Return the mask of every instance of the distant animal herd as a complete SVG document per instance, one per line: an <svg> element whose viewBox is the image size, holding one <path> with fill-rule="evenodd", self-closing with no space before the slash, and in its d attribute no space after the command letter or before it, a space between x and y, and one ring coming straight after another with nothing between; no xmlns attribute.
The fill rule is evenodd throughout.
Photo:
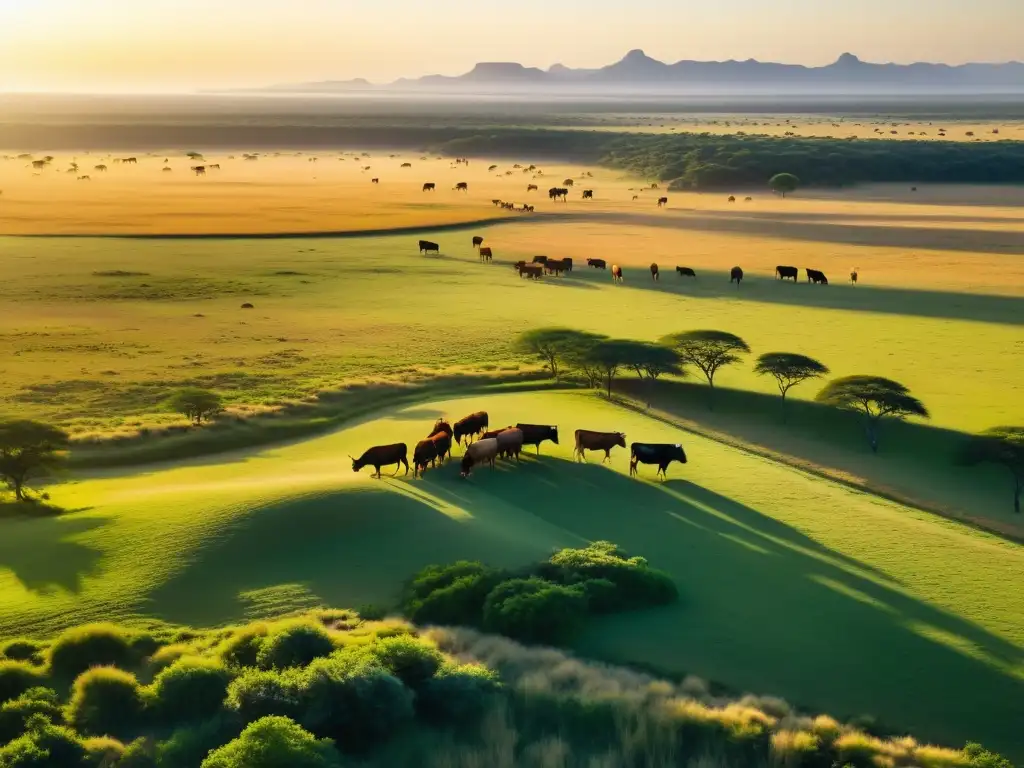
<svg viewBox="0 0 1024 768"><path fill-rule="evenodd" d="M476 467L487 465L493 469L499 459L520 462L520 456L525 447L534 446L539 457L541 443L548 441L559 445L558 426L519 423L501 429L489 430L489 413L481 411L471 414L452 424L444 419L437 420L427 436L416 444L412 459L413 477L420 477L429 468L441 466L452 457L453 446L465 446L460 464L460 476L467 479ZM637 476L639 464L658 466L657 477L667 477L667 469L672 462L688 463L682 444L647 443L635 442L630 444L630 476ZM380 478L382 467L395 466L394 477L404 465L406 476L410 470L408 446L405 442L370 447L358 459L350 456L354 473L368 466L374 468L374 477ZM609 461L613 447L626 447L626 435L621 432L606 432L578 429L574 433L574 459L585 462L587 451L604 451L603 463Z"/></svg>

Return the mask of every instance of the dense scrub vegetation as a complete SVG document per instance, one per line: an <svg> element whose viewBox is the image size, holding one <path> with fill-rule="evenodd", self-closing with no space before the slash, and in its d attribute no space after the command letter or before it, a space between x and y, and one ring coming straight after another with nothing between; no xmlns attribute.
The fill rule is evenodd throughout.
<svg viewBox="0 0 1024 768"><path fill-rule="evenodd" d="M713 695L702 681L690 678L675 684L623 669L585 663L550 648L529 649L510 640L465 629L419 629L398 621L367 621L352 611L322 610L228 629L143 631L105 624L78 627L48 643L21 641L5 644L5 653L35 649L29 662L8 658L0 662L0 768L336 768L340 766L474 766L491 762L500 766L633 766L651 768L698 763L707 766L778 764L827 768L844 764L860 768L1012 768L1008 761L973 744L962 750L938 748L842 724L828 716L806 717L778 699ZM521 587L522 582L543 581L554 591L606 581L602 595L624 601L651 594L653 580L640 560L619 558L612 548L603 545L561 552L539 568L551 581L535 576L497 582L494 591L517 595L538 593ZM463 565L419 575L420 586L491 578L485 569ZM613 600L602 607L611 611L621 605ZM66 674L83 669L70 683Z"/></svg>

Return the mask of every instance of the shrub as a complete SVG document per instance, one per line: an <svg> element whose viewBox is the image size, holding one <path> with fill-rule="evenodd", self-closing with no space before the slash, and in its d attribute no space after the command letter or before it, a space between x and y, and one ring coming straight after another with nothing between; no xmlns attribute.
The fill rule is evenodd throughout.
<svg viewBox="0 0 1024 768"><path fill-rule="evenodd" d="M256 666L259 652L266 639L269 629L266 624L258 623L241 628L221 643L218 649L218 653L225 663L231 666L242 667L251 667Z"/></svg>
<svg viewBox="0 0 1024 768"><path fill-rule="evenodd" d="M86 757L86 751L79 737L69 728L52 724L38 715L30 722L28 731L21 736L0 749L0 768L71 768L83 765Z"/></svg>
<svg viewBox="0 0 1024 768"><path fill-rule="evenodd" d="M964 747L964 754L973 768L1012 768L1011 762L1003 756L985 749L981 744L970 742Z"/></svg>
<svg viewBox="0 0 1024 768"><path fill-rule="evenodd" d="M341 749L360 750L383 742L413 716L413 695L398 679L385 670L376 662L361 654L339 653L329 658L316 660L305 670L302 695L303 715L300 722L314 734L335 739Z"/></svg>
<svg viewBox="0 0 1024 768"><path fill-rule="evenodd" d="M478 626L481 621L484 602L488 594L501 579L500 573L477 562L460 561L448 566L429 566L414 577L407 586L403 606L405 616L418 623L425 624L463 625Z"/></svg>
<svg viewBox="0 0 1024 768"><path fill-rule="evenodd" d="M30 689L39 686L45 679L43 673L38 669L24 662L16 661L0 661L0 703L17 698Z"/></svg>
<svg viewBox="0 0 1024 768"><path fill-rule="evenodd" d="M672 579L663 572L650 568L643 557L628 557L611 542L599 541L581 549L562 549L540 568L540 575L547 579L570 585L596 579L609 580L618 590L615 598L601 587L600 600L594 611L615 611L669 604L678 600L678 591Z"/></svg>
<svg viewBox="0 0 1024 768"><path fill-rule="evenodd" d="M21 696L0 705L0 744L4 744L17 738L26 731L33 716L40 715L56 725L64 725L63 710L54 691L44 688L34 688L27 691Z"/></svg>
<svg viewBox="0 0 1024 768"><path fill-rule="evenodd" d="M150 738L139 738L127 745L124 749L117 763L115 768L158 768L156 753L156 742Z"/></svg>
<svg viewBox="0 0 1024 768"><path fill-rule="evenodd" d="M264 640L257 654L257 664L263 669L282 669L292 667L305 667L315 659L328 656L336 649L330 636L322 626L306 622L288 624L275 631Z"/></svg>
<svg viewBox="0 0 1024 768"><path fill-rule="evenodd" d="M115 736L132 735L142 723L145 703L142 689L134 675L114 667L97 667L84 672L75 680L68 708L68 719L78 731L86 735L111 735Z"/></svg>
<svg viewBox="0 0 1024 768"><path fill-rule="evenodd" d="M564 586L537 578L508 580L495 587L487 597L484 608L484 626L487 630L527 642L555 643L567 641L577 633L585 621L587 609L587 601L582 590Z"/></svg>
<svg viewBox="0 0 1024 768"><path fill-rule="evenodd" d="M0 647L0 656L10 660L36 662L40 657L40 652L45 649L45 645L31 640L20 638L16 638L8 642Z"/></svg>
<svg viewBox="0 0 1024 768"><path fill-rule="evenodd" d="M423 685L416 700L417 711L424 719L437 724L471 724L480 717L487 708L488 699L500 689L496 675L485 667L473 664L461 665L447 663Z"/></svg>
<svg viewBox="0 0 1024 768"><path fill-rule="evenodd" d="M214 751L202 762L201 768L340 768L341 761L330 740L318 740L293 721L284 717L265 717L249 725L238 738Z"/></svg>
<svg viewBox="0 0 1024 768"><path fill-rule="evenodd" d="M299 710L299 692L300 680L296 671L292 670L282 672L252 669L247 669L228 686L226 701L228 708L237 713L246 724L271 715L296 716Z"/></svg>
<svg viewBox="0 0 1024 768"><path fill-rule="evenodd" d="M600 614L613 612L620 610L621 598L618 587L608 579L600 578L598 579L589 579L579 584L587 601L588 610L592 613Z"/></svg>
<svg viewBox="0 0 1024 768"><path fill-rule="evenodd" d="M232 674L219 660L194 657L184 657L162 671L155 678L151 688L156 710L164 723L175 723L208 718L218 711L225 699Z"/></svg>
<svg viewBox="0 0 1024 768"><path fill-rule="evenodd" d="M192 768L199 765L210 752L238 737L243 727L235 718L220 715L205 721L175 730L169 739L156 745L152 752L154 756L154 763L161 768ZM149 768L143 763L139 768Z"/></svg>
<svg viewBox="0 0 1024 768"><path fill-rule="evenodd" d="M783 730L772 733L771 742L771 751L775 762L790 768L798 768L802 766L811 764L819 748L819 740L814 734L801 731L793 731Z"/></svg>
<svg viewBox="0 0 1024 768"><path fill-rule="evenodd" d="M850 732L843 735L835 741L834 746L837 754L841 762L857 768L875 768L874 759L879 752L880 743L874 738L860 732Z"/></svg>
<svg viewBox="0 0 1024 768"><path fill-rule="evenodd" d="M132 645L136 637L124 629L110 624L89 624L70 629L58 637L50 649L49 658L50 667L54 674L64 679L73 680L91 667L102 666L113 666L130 670L138 660L137 652Z"/></svg>
<svg viewBox="0 0 1024 768"><path fill-rule="evenodd" d="M117 740L109 737L95 737L84 740L83 744L86 754L84 764L92 768L108 768L119 763L125 749L124 744Z"/></svg>
<svg viewBox="0 0 1024 768"><path fill-rule="evenodd" d="M427 641L406 635L381 639L370 646L369 653L380 662L381 666L411 688L417 690L436 673L444 661L444 657L439 650Z"/></svg>
<svg viewBox="0 0 1024 768"><path fill-rule="evenodd" d="M152 672L156 673L168 667L183 657L192 656L196 654L197 650L196 647L186 643L174 643L160 648L148 659L148 667Z"/></svg>

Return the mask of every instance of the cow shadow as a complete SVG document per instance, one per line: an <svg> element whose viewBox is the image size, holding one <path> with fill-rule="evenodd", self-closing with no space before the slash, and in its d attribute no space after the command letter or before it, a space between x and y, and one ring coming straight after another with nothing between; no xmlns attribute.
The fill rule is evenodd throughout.
<svg viewBox="0 0 1024 768"><path fill-rule="evenodd" d="M0 520L0 570L8 569L26 590L42 595L51 595L63 591L77 594L82 593L84 578L100 574L103 554L101 549L76 541L77 537L104 527L105 519L95 517L72 517L66 516Z"/></svg>

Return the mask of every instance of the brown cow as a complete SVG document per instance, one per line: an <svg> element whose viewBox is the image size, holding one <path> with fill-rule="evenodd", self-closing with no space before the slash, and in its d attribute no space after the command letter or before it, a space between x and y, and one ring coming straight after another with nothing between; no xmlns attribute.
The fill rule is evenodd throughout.
<svg viewBox="0 0 1024 768"><path fill-rule="evenodd" d="M379 178L375 178L377 177L371 179L371 183L374 184L379 184Z"/></svg>
<svg viewBox="0 0 1024 768"><path fill-rule="evenodd" d="M611 449L616 446L626 447L626 438L623 432L600 432L578 429L575 433L575 441L574 456L580 461L586 461L585 450L604 450L605 456L601 463L609 461Z"/></svg>
<svg viewBox="0 0 1024 768"><path fill-rule="evenodd" d="M467 444L472 437L486 431L489 424L489 418L487 412L482 411L470 415L462 419L455 423L453 433L453 438L456 443L461 445L463 437L467 438Z"/></svg>
<svg viewBox="0 0 1024 768"><path fill-rule="evenodd" d="M493 257L492 250L490 247L481 247L479 250L479 257L481 261L491 261Z"/></svg>
<svg viewBox="0 0 1024 768"><path fill-rule="evenodd" d="M521 277L525 276L532 279L541 279L543 275L543 265L537 264L524 264L518 270Z"/></svg>
<svg viewBox="0 0 1024 768"><path fill-rule="evenodd" d="M422 189L423 192L430 191L434 191L436 187L436 183L424 183Z"/></svg>
<svg viewBox="0 0 1024 768"><path fill-rule="evenodd" d="M668 201L668 197L660 197L657 203L658 207L668 206L667 205Z"/></svg>
<svg viewBox="0 0 1024 768"><path fill-rule="evenodd" d="M381 466L396 465L396 475L401 465L405 465L407 475L409 468L407 457L407 445L403 443L389 445L377 446L369 449L358 459L351 457L353 464L353 472L359 472L364 466L373 466L376 471L374 477L381 478Z"/></svg>
<svg viewBox="0 0 1024 768"><path fill-rule="evenodd" d="M730 283L736 282L737 286L741 284L744 274L742 269L739 266L733 267L730 273Z"/></svg>
<svg viewBox="0 0 1024 768"><path fill-rule="evenodd" d="M657 263L652 263L650 266L650 270L652 278L655 282L659 282L659 269Z"/></svg>
<svg viewBox="0 0 1024 768"><path fill-rule="evenodd" d="M483 243L485 239L481 236L474 236L472 239L472 243L473 247L479 248Z"/></svg>
<svg viewBox="0 0 1024 768"><path fill-rule="evenodd" d="M612 265L612 272L613 282L623 282L623 278L622 271L621 267L617 265Z"/></svg>
<svg viewBox="0 0 1024 768"><path fill-rule="evenodd" d="M468 192L468 182L460 182L455 185L454 189L457 191L461 191Z"/></svg>

